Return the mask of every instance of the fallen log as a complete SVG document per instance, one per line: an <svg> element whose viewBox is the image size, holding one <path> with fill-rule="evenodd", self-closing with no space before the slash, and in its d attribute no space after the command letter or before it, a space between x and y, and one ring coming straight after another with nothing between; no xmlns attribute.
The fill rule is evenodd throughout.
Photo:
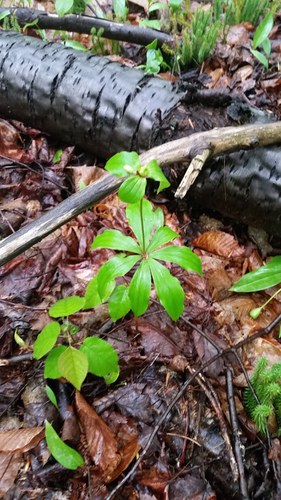
<svg viewBox="0 0 281 500"><path fill-rule="evenodd" d="M75 144L105 159L120 150L145 151L176 136L175 115L179 104L191 98L190 93L183 86L145 75L141 70L129 68L106 59L64 48L59 44L50 43L13 33L0 31L0 116L17 119L48 132L67 143ZM240 220L263 227L273 234L281 234L280 206L281 202L281 148L267 148L259 152L239 152L237 157L232 156L229 173L221 170L222 160L215 164L208 164L214 173L210 176L205 168L191 191L196 199L215 208L218 200L217 208L228 216L234 213ZM0 245L1 253L0 264L6 262L51 232L56 226L51 224L52 212L35 223L7 238ZM268 144L277 144L281 140L280 123L261 126L253 126L251 140L232 141L232 147L216 150L216 154ZM196 139L194 134L191 139L192 149L187 151L174 143L167 144L165 156L162 149L142 154L144 162L151 153L163 165L164 157L167 164L192 158L202 152L202 144L196 148ZM74 211L66 205L59 207L59 226L98 200L91 190L92 186L85 190ZM229 179L229 189L237 188L232 196L225 188L225 179ZM210 156L214 155L213 146L204 142L204 147L210 150ZM271 131L265 134L263 139L258 135L264 128ZM117 189L117 183L111 180L111 190ZM29 235L29 242L25 240L24 232ZM219 131L221 139L225 139L223 131ZM221 190L218 197L215 192L219 186ZM109 193L105 189L105 194L100 192L101 198ZM34 230L34 236L29 232L29 227ZM230 133L235 137L237 128ZM238 211L234 208L238 198Z"/></svg>

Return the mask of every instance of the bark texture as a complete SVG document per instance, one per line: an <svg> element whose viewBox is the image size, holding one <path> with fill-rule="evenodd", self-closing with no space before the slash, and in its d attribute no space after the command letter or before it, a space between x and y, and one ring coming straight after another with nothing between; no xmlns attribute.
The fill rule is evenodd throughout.
<svg viewBox="0 0 281 500"><path fill-rule="evenodd" d="M65 48L60 43L47 43L37 39L10 32L2 32L0 34L0 113L2 117L18 119L50 133L68 143L80 145L82 148L106 158L121 150L134 150L143 151L148 149L154 144L161 129L162 120L166 118L185 95L180 87L167 81L144 75L143 71L125 66L110 60Z"/></svg>

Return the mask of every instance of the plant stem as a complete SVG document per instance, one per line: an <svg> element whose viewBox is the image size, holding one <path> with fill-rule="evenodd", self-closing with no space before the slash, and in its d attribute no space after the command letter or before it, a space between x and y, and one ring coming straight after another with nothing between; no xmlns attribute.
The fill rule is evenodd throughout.
<svg viewBox="0 0 281 500"><path fill-rule="evenodd" d="M144 254L146 250L145 239L144 224L143 215L143 198L141 198L140 203L140 218L141 222L142 238L142 250Z"/></svg>

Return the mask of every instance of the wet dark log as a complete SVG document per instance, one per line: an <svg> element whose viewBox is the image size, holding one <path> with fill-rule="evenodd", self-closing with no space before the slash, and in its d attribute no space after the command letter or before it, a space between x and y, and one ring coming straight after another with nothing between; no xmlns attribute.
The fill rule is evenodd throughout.
<svg viewBox="0 0 281 500"><path fill-rule="evenodd" d="M165 44L173 45L173 37L167 33L149 28L127 24L123 24L95 17L83 15L75 15L73 14L62 17L44 11L19 7L20 8L0 8L0 15L8 10L11 12L10 16L15 16L20 26L23 27L30 23L37 21L33 28L59 30L71 32L90 34L92 29L103 30L100 36L108 39L134 43L141 45L146 45L157 39L159 47Z"/></svg>

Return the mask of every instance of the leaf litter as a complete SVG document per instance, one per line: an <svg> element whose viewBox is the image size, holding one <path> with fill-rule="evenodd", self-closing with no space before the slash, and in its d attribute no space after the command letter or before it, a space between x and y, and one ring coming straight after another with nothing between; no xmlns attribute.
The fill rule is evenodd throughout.
<svg viewBox="0 0 281 500"><path fill-rule="evenodd" d="M1 268L0 330L1 381L0 386L0 494L15 499L35 491L38 496L63 491L67 498L106 498L116 481L135 459L183 383L187 367L205 362L217 353L216 348L224 349L248 338L271 322L281 311L280 297L272 301L264 314L254 321L249 317L250 310L261 305L267 296L267 291L245 295L230 293L229 288L241 275L263 264L258 250L247 238L241 243L234 234L221 228L199 230L185 214L188 226L181 231L181 214L163 205L167 224L182 236L176 241L179 245L190 239L203 264L203 279L171 266L172 273L180 280L185 292L186 307L183 316L175 325L153 299L148 312L140 319L127 318L113 325L103 307L93 312L77 313L73 319L80 328L80 339L97 334L108 340L119 351L121 371L119 382L107 387L102 380L89 374L80 394L74 394L64 381L52 382L60 409L59 414L44 394L41 364L24 358L5 367L5 362L31 352L36 335L47 323L47 310L55 300L73 294L80 294L99 268L114 252L102 249L89 252L92 239L106 228L120 230L131 236L131 231L125 218L124 206L116 196L112 195L61 228L21 256ZM195 381L176 405L172 408L148 450L136 475L124 487L119 498L156 498L191 499L236 497L237 486L230 475L229 460L213 406L207 391L209 380L220 401L222 418L227 422L229 417L224 378L225 361L221 357L203 373L202 385ZM0 120L1 233L4 237L59 203L69 193L97 180L103 172L95 165L81 165L72 147L64 149L59 163L52 162L55 152L48 139L35 130ZM252 103L262 108L273 109L280 117L280 74L263 75L249 51L249 27L245 23L230 29L225 45L218 45L213 58L205 63L202 70L208 76L207 87L215 89L233 89L245 91ZM46 417L61 431L63 439L82 453L86 462L86 466L74 474L54 463L44 443L42 426ZM280 345L275 332L244 345L240 356L249 377L257 360L265 354L271 364L280 361ZM256 430L245 414L242 395L245 380L237 359L231 359L234 372L235 396L238 416L245 428L245 437L256 438ZM261 447L252 451L250 447L246 454L245 465L249 479L263 486L263 459ZM280 50L280 32L276 29L272 34L272 57L278 57ZM280 447L276 438L269 449L269 458L280 459ZM15 330L25 342L25 349L14 342ZM272 480L266 487L274 489Z"/></svg>

